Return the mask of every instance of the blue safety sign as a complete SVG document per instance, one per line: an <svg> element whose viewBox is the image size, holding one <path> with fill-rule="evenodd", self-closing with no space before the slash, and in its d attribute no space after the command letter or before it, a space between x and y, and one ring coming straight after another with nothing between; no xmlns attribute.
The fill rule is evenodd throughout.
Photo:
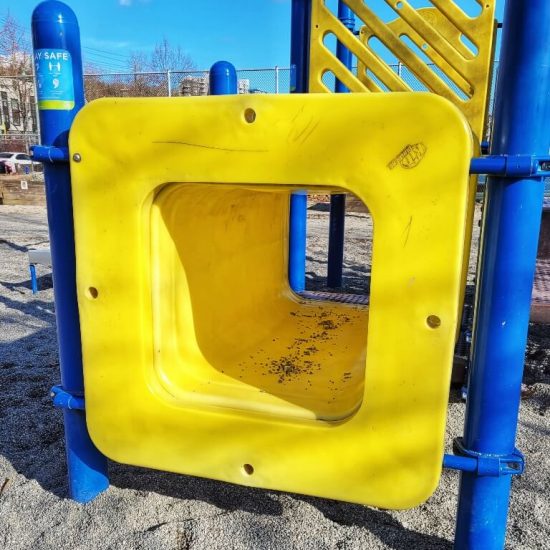
<svg viewBox="0 0 550 550"><path fill-rule="evenodd" d="M75 107L74 95L73 74L71 54L67 50L61 49L37 49L34 54L35 72L37 80L37 89L38 105L39 109L70 110Z"/></svg>

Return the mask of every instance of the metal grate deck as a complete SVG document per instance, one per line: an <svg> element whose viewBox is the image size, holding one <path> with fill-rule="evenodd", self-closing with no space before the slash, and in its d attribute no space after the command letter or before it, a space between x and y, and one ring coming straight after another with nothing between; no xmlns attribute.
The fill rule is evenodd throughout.
<svg viewBox="0 0 550 550"><path fill-rule="evenodd" d="M361 305L368 305L370 296L353 294L318 291L303 291L298 294L304 298L312 300L324 301L328 301Z"/></svg>
<svg viewBox="0 0 550 550"><path fill-rule="evenodd" d="M532 321L542 323L550 323L550 258L537 260L537 265L532 295L531 318Z"/></svg>

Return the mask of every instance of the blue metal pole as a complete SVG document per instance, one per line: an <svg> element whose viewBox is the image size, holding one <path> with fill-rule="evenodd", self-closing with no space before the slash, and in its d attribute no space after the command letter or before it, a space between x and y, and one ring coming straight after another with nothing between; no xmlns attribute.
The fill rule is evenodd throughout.
<svg viewBox="0 0 550 550"><path fill-rule="evenodd" d="M37 93L40 118L42 149L54 147L67 151L69 130L76 114L84 104L83 82L79 26L74 12L63 3L55 0L47 0L36 7L32 16L33 51L37 84ZM61 379L63 390L72 395L82 398L84 391L79 319L77 301L71 183L68 159L48 162L48 158L39 158L45 162L44 168L53 275ZM87 502L108 487L107 460L95 447L88 433L84 411L64 408L65 435L70 497L80 502Z"/></svg>
<svg viewBox="0 0 550 550"><path fill-rule="evenodd" d="M210 95L230 95L238 93L237 82L237 76L235 67L230 63L226 61L219 61L214 63L210 69L209 78Z"/></svg>
<svg viewBox="0 0 550 550"><path fill-rule="evenodd" d="M523 368L544 189L542 177L492 177L488 179L472 355L463 446L463 454L482 457L508 457L514 452ZM550 145L550 97L548 93L550 89L550 3L546 0L507 0L504 18L499 78L496 93L493 136L491 140L491 155L546 155ZM461 549L500 549L504 546L511 475L481 476L465 472L461 476L455 547Z"/></svg>
<svg viewBox="0 0 550 550"><path fill-rule="evenodd" d="M336 288L342 286L342 277L344 250L345 206L346 194L331 195L330 204L329 239L327 277L327 286L330 288ZM338 9L338 17L342 24L352 32L355 30L355 18L351 9L341 0L339 0ZM338 40L336 52L337 57L348 69L352 69L352 53ZM335 93L348 93L349 90L340 80L336 79L335 84Z"/></svg>
<svg viewBox="0 0 550 550"><path fill-rule="evenodd" d="M309 56L311 13L311 0L292 0L291 45L291 64L293 72L291 87L291 93L307 93L309 78ZM289 237L289 264L288 268L289 284L294 291L299 292L305 290L306 248L307 216L307 195L303 193L292 193L290 201Z"/></svg>
<svg viewBox="0 0 550 550"><path fill-rule="evenodd" d="M36 271L36 267L34 264L30 264L29 267L30 272L31 282L32 293L35 294L38 292L38 287Z"/></svg>

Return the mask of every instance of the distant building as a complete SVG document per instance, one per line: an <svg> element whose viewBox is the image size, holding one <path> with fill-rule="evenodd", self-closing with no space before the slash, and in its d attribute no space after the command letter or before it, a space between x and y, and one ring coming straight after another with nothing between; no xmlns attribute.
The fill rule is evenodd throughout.
<svg viewBox="0 0 550 550"><path fill-rule="evenodd" d="M37 116L34 80L31 74L30 55L25 52L14 52L8 56L0 54L0 134L15 134L32 133L37 131ZM18 74L22 71L23 76L12 76Z"/></svg>
<svg viewBox="0 0 550 550"><path fill-rule="evenodd" d="M250 80L248 79L239 79L238 84L238 93L241 94L248 94L250 89Z"/></svg>
<svg viewBox="0 0 550 550"><path fill-rule="evenodd" d="M208 95L209 83L209 79L207 75L203 76L186 76L182 79L181 84L181 94L184 96L199 96Z"/></svg>
<svg viewBox="0 0 550 550"><path fill-rule="evenodd" d="M32 78L22 77L8 77L0 76L0 134L12 134L33 133L37 131L37 117L34 84Z"/></svg>
<svg viewBox="0 0 550 550"><path fill-rule="evenodd" d="M181 95L186 96L199 96L208 95L209 91L209 75L199 76L193 76L189 75L184 77L181 81L180 90L181 88ZM238 94L246 94L250 93L250 79L238 79Z"/></svg>

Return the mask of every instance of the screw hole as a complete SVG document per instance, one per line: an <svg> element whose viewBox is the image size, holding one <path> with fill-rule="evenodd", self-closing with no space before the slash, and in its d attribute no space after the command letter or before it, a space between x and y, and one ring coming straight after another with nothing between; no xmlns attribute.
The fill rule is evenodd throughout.
<svg viewBox="0 0 550 550"><path fill-rule="evenodd" d="M441 320L438 316L434 315L429 315L431 316L428 316L426 321L429 327L433 329L439 328L441 324Z"/></svg>
<svg viewBox="0 0 550 550"><path fill-rule="evenodd" d="M254 469L252 465L250 464L244 464L242 468L244 474L248 475L249 476L253 474L254 473Z"/></svg>
<svg viewBox="0 0 550 550"><path fill-rule="evenodd" d="M427 43L423 43L422 46L422 50L424 50L424 51L428 49L428 45Z"/></svg>
<svg viewBox="0 0 550 550"><path fill-rule="evenodd" d="M398 9L402 9L403 5L404 4L400 1L396 3L396 8Z"/></svg>
<svg viewBox="0 0 550 550"><path fill-rule="evenodd" d="M90 299L95 299L97 298L99 293L96 287L89 287L86 292L86 296Z"/></svg>
<svg viewBox="0 0 550 550"><path fill-rule="evenodd" d="M244 113L244 117L245 119L248 123L252 123L255 121L256 117L256 113L253 109L249 108L247 108Z"/></svg>

